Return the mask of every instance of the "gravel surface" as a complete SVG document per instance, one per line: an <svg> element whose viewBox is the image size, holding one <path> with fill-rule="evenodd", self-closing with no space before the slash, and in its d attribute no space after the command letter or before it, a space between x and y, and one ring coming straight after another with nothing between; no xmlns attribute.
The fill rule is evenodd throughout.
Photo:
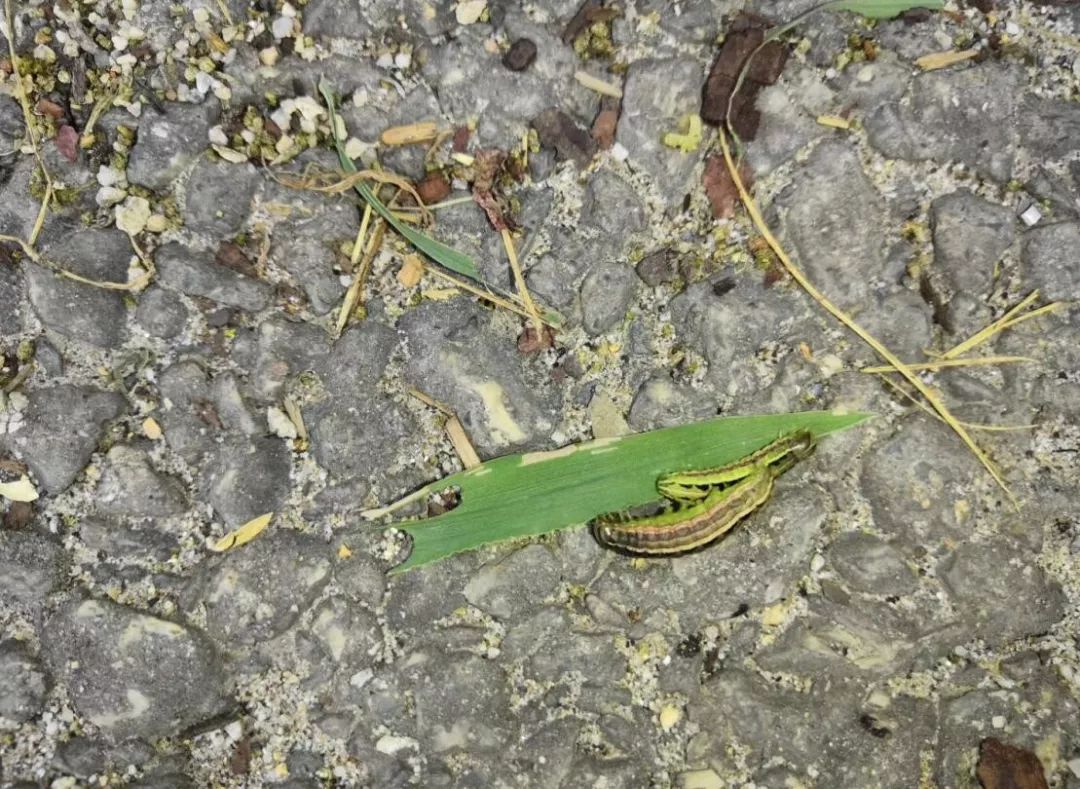
<svg viewBox="0 0 1080 789"><path fill-rule="evenodd" d="M743 35L794 17L811 3L555 0L221 2L15 0L13 29L0 25L0 235L34 240L34 252L0 241L0 483L27 477L41 496L31 503L0 498L0 785L500 787L1080 787L1080 309L1073 302L997 333L972 354L1021 355L1030 361L922 373L964 421L1024 429L976 433L1022 504L1015 508L951 431L862 367L878 361L790 281L733 195L707 117ZM1035 306L1080 295L1080 5L1060 0L948 0L946 8L873 23L850 14L816 14L788 33L750 80L738 123L748 130L743 171L777 237L817 285L907 360L946 351L1039 289ZM728 414L839 408L874 412L875 419L823 441L815 457L781 479L770 502L717 545L679 558L640 560L604 551L583 528L456 556L403 575L386 574L409 550L403 535L366 526L360 513L461 468L438 413L407 394L414 386L455 411L483 459ZM431 234L474 257L485 280L511 292L515 283L491 215L509 219L531 293L566 319L553 338L407 262L414 251L390 231L371 262L359 309L340 337L337 317L361 256L352 254L363 211L349 190L314 190L337 165L318 79L340 95L347 150L361 168L382 167L442 198ZM217 553L221 537L267 511L276 516L255 541ZM389 145L386 128L428 122L438 131L418 145ZM5 35L13 38L39 151L30 146ZM965 58L938 70L920 67L922 56L964 50ZM63 271L132 288L107 290L57 273ZM54 199L39 221L44 165Z"/></svg>

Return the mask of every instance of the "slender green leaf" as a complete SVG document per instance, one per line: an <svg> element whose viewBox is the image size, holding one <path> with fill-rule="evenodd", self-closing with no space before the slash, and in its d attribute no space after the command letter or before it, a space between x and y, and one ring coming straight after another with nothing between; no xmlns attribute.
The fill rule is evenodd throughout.
<svg viewBox="0 0 1080 789"><path fill-rule="evenodd" d="M673 471L714 467L733 461L796 429L808 430L819 436L853 426L869 417L866 413L840 414L822 411L787 414L718 418L699 423L573 445L555 451L504 456L430 484L408 497L407 502L450 487L459 488L461 501L455 509L434 518L390 524L411 533L414 541L411 556L391 572L401 572L489 543L539 535L584 524L599 514L640 505L657 499L656 482L659 476Z"/></svg>
<svg viewBox="0 0 1080 789"><path fill-rule="evenodd" d="M357 182L353 187L386 222L424 254L446 268L482 283L478 269L471 257L436 240L396 218L386 205L379 200L370 187L362 182ZM333 139L342 169L350 173L356 172L355 165L346 153L342 141L337 137L338 117L333 96L328 85L323 79L318 86L329 111Z"/></svg>
<svg viewBox="0 0 1080 789"><path fill-rule="evenodd" d="M923 8L931 10L941 10L944 6L944 0L834 0L826 5L829 10L850 11L869 18L880 19L886 19L895 17L904 12L916 8Z"/></svg>

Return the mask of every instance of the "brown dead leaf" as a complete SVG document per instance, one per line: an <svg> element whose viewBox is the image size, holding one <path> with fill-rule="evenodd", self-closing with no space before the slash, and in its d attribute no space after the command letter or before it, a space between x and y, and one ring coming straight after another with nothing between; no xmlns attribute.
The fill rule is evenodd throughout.
<svg viewBox="0 0 1080 789"><path fill-rule="evenodd" d="M1000 741L994 738L986 738L980 743L979 758L976 774L983 789L1047 789L1048 785L1044 773L1042 763L1033 752Z"/></svg>
<svg viewBox="0 0 1080 789"><path fill-rule="evenodd" d="M36 103L35 109L37 113L47 116L56 120L62 119L65 115L65 111L63 107L47 99L43 98Z"/></svg>
<svg viewBox="0 0 1080 789"><path fill-rule="evenodd" d="M17 531L26 528L33 520L35 513L34 505L29 502L12 501L9 505L3 519L3 529L11 531Z"/></svg>
<svg viewBox="0 0 1080 789"><path fill-rule="evenodd" d="M554 342L554 332L548 327L544 325L538 333L535 327L530 325L525 328L518 337L517 346L519 352L526 354L535 353L544 350L553 346Z"/></svg>
<svg viewBox="0 0 1080 789"><path fill-rule="evenodd" d="M614 145L619 117L619 101L605 98L601 105L609 102L615 106L603 107L594 120L590 130L590 134L600 148L604 150L610 149Z"/></svg>
<svg viewBox="0 0 1080 789"><path fill-rule="evenodd" d="M445 199L451 193L451 187L445 176L437 172L433 172L428 174L416 184L416 191L425 205L432 205Z"/></svg>
<svg viewBox="0 0 1080 789"><path fill-rule="evenodd" d="M65 124L60 127L55 138L55 143L58 150L68 161L73 162L77 161L79 153L79 133L72 127Z"/></svg>
<svg viewBox="0 0 1080 789"><path fill-rule="evenodd" d="M724 162L722 157L714 155L708 157L706 161L703 176L704 189L709 200L714 216L719 219L729 218L733 216L740 199L738 191ZM748 190L753 182L753 174L744 161L739 166L739 175Z"/></svg>
<svg viewBox="0 0 1080 789"><path fill-rule="evenodd" d="M702 106L700 115L704 122L716 126L724 124L727 118L729 100L745 63L763 41L767 30L771 27L770 21L756 14L740 13L732 21L716 59L711 68L702 93ZM741 87L731 102L731 123L734 130L744 140L754 139L761 116L755 106L758 93L766 86L775 83L784 68L788 55L787 48L778 41L771 41L755 54Z"/></svg>
<svg viewBox="0 0 1080 789"><path fill-rule="evenodd" d="M232 270L250 277L257 277L258 273L256 267L240 246L232 242L224 241L219 246L215 254L215 262Z"/></svg>

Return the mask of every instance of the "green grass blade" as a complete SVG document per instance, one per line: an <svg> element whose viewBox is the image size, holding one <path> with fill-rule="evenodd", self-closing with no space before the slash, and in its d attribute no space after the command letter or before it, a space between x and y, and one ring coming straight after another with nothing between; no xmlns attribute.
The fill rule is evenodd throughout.
<svg viewBox="0 0 1080 789"><path fill-rule="evenodd" d="M485 544L544 534L584 524L597 515L657 500L656 479L667 472L718 466L741 458L784 434L803 428L819 436L851 427L871 416L863 413L840 414L820 411L788 414L717 418L703 422L610 439L582 443L548 452L503 456L425 486L410 498L451 487L460 489L461 502L455 509L434 518L390 524L411 534L415 543L409 558L391 571L402 572Z"/></svg>
<svg viewBox="0 0 1080 789"><path fill-rule="evenodd" d="M371 188L362 182L357 182L353 187L387 223L425 255L450 270L468 277L483 284L475 263L471 257L436 240L396 218L390 210L376 196ZM338 117L333 96L325 80L320 80L319 89L326 103L330 117L333 140L342 170L351 173L356 172L355 165L345 152L342 142L337 135Z"/></svg>
<svg viewBox="0 0 1080 789"><path fill-rule="evenodd" d="M916 8L923 8L931 10L941 10L944 6L944 0L834 0L826 5L829 10L850 11L868 18L879 19L887 19L895 17L904 12Z"/></svg>

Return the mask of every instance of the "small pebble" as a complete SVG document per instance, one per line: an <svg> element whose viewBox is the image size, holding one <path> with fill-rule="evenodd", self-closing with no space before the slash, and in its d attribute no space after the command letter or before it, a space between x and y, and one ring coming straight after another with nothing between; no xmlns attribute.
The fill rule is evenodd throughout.
<svg viewBox="0 0 1080 789"><path fill-rule="evenodd" d="M1027 227L1031 227L1038 223L1042 218L1042 214L1036 203L1032 203L1021 212L1020 217Z"/></svg>
<svg viewBox="0 0 1080 789"><path fill-rule="evenodd" d="M537 48L534 42L526 38L518 38L511 46L502 59L503 66L512 71L519 72L530 67L536 59L537 53Z"/></svg>

